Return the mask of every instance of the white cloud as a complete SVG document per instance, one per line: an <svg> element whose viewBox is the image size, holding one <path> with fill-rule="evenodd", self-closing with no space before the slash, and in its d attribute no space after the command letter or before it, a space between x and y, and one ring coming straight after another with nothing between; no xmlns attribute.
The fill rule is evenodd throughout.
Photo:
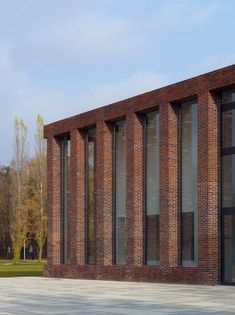
<svg viewBox="0 0 235 315"><path fill-rule="evenodd" d="M2 68L8 66L10 63L9 57L7 53L2 51L1 53L0 51L0 68Z"/></svg>
<svg viewBox="0 0 235 315"><path fill-rule="evenodd" d="M212 71L217 69L220 68L234 64L235 57L235 53L224 53L222 54L214 54L206 56L200 60L190 68L189 67L189 72L190 76L194 76L202 74L206 72Z"/></svg>
<svg viewBox="0 0 235 315"><path fill-rule="evenodd" d="M71 97L66 94L62 91L53 90L30 86L22 86L16 90L14 101L9 102L6 110L2 113L1 118L0 131L2 135L7 129L7 142L4 137L0 137L1 155L0 161L7 164L12 155L13 131L13 122L15 117L23 118L30 131L29 136L31 144L33 143L35 124L37 114L41 113L46 123L49 123L101 106L157 88L167 83L167 77L162 74L158 74L150 71L148 72L138 72L116 83L108 83L88 88L82 96L78 95ZM33 151L33 145L31 145L31 154Z"/></svg>
<svg viewBox="0 0 235 315"><path fill-rule="evenodd" d="M126 98L149 91L150 90L156 89L166 84L168 80L166 76L162 74L155 73L150 71L144 71L135 73L119 82L115 83L109 83L91 87L79 100L79 103L90 107L97 106L101 106Z"/></svg>
<svg viewBox="0 0 235 315"><path fill-rule="evenodd" d="M27 87L18 91L17 94L17 105L14 106L14 111L18 116L21 112L25 115L28 123L34 122L37 113L41 113L44 117L46 123L50 123L54 121L84 112L88 110L109 104L119 100L140 94L160 87L168 83L168 79L166 75L156 73L149 71L135 73L115 83L108 83L89 87L85 90L83 95L78 94L76 95L70 96L62 91L38 88L36 87Z"/></svg>
<svg viewBox="0 0 235 315"><path fill-rule="evenodd" d="M0 143L1 150L0 163L8 164L13 156L13 148L14 136L13 123L15 117L22 118L28 127L29 133L29 139L31 146L31 154L33 154L34 147L33 145L36 122L37 115L39 112L43 116L45 123L48 123L65 117L68 115L76 114L76 108L70 101L63 92L44 89L37 87L24 87L20 88L16 91L14 99L8 101L6 107L2 102L0 105L1 111L0 134L1 132ZM7 138L3 136L7 134Z"/></svg>
<svg viewBox="0 0 235 315"><path fill-rule="evenodd" d="M21 86L26 83L27 77L26 73L22 70L16 65L11 57L10 52L5 49L6 50L2 49L0 51L0 91L4 93L5 93L7 89L12 89Z"/></svg>
<svg viewBox="0 0 235 315"><path fill-rule="evenodd" d="M184 28L192 26L197 28L201 28L212 19L220 12L221 8L221 4L217 1L212 1L208 3L203 3L196 1L195 2L186 0L175 0L173 1L166 1L164 5L160 8L155 17L155 25L159 27L180 28Z"/></svg>
<svg viewBox="0 0 235 315"><path fill-rule="evenodd" d="M151 1L149 6L140 2L144 10L138 9L139 3L134 1L116 3L117 13L108 0L106 5L98 3L92 6L92 1L76 1L60 3L53 0L49 4L46 0L31 6L16 2L10 6L8 2L2 5L0 24L1 33L0 40L0 133L7 137L0 137L1 156L0 161L6 161L10 159L13 136L12 123L15 116L22 117L30 128L32 138L37 112L41 113L47 123L73 115L157 88L168 83L168 78L163 73L170 73L176 81L183 76L193 76L234 62L235 54L225 52L231 52L233 48L233 21L230 17L227 35L220 38L220 45L217 45L217 37L210 31L215 29L215 35L221 28L221 34L226 27L224 21L228 14L231 6L227 6L219 0L195 1L181 0ZM152 71L137 71L137 69L155 69ZM134 73L127 77L126 72ZM124 79L117 80L122 74ZM155 73L157 67L161 73ZM190 66L195 59L195 66ZM131 10L135 6L138 10ZM210 56L211 51L216 53Z"/></svg>
<svg viewBox="0 0 235 315"><path fill-rule="evenodd" d="M35 62L39 59L52 63L60 61L60 64L67 63L80 64L83 62L87 62L91 59L96 59L102 57L103 61L106 56L114 58L120 56L126 56L131 55L133 51L142 47L141 36L135 32L128 20L118 18L110 17L101 12L81 12L74 17L67 19L59 20L55 20L44 25L39 28L35 28L29 29L27 33L23 36L23 41L19 43L17 48L27 61ZM27 45L23 45L26 41Z"/></svg>

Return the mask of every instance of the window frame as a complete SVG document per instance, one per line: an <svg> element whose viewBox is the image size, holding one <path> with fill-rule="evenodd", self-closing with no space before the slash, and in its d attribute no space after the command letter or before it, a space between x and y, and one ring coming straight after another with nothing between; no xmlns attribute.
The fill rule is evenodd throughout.
<svg viewBox="0 0 235 315"><path fill-rule="evenodd" d="M179 174L179 182L178 186L179 192L179 226L180 232L179 230L180 244L180 263L182 267L198 267L198 250L199 242L198 238L199 226L198 222L199 208L199 191L198 187L199 179L199 165L198 161L199 153L199 126L198 121L199 123L198 99L195 98L191 100L179 103L178 118L178 144L179 142L178 154L179 164L178 162ZM183 147L183 132L182 128L183 124L182 105L187 104L191 105L196 104L197 106L197 112L196 110L197 115L196 120L197 118L197 178L196 182L197 190L197 208L194 212L194 233L193 248L193 252L194 260L187 260L183 259L183 221L182 217L183 211L182 213L183 205L183 196L182 198L183 192L182 182L183 176L183 153L182 155Z"/></svg>
<svg viewBox="0 0 235 315"><path fill-rule="evenodd" d="M70 148L69 147L69 143L70 139L69 135L66 135L61 138L60 143L60 152L61 150L60 156L61 162L60 160L61 172L60 186L61 196L61 212L60 210L61 215L60 219L61 241L61 245L62 249L60 255L60 262L65 265L70 264L71 257L70 256L71 253L68 252L68 240L69 226L68 228L69 220L68 215L69 201L68 197L69 179L69 174L70 170L67 159L69 153L69 149L71 148L71 142L70 144Z"/></svg>
<svg viewBox="0 0 235 315"><path fill-rule="evenodd" d="M147 244L147 232L148 234L147 227L147 133L148 115L154 113L158 114L159 118L159 127L158 125L159 131L159 143L160 141L160 112L158 108L155 109L155 110L148 112L143 115L144 124L143 133L144 133L143 140L143 148L144 170L143 174L144 180L144 221L143 219L144 225L144 257L143 259L144 265L148 266L152 266L152 267L161 265L160 264L160 243L161 245L160 236L160 223L159 226L159 260L154 261L154 263L148 263L147 254L148 247ZM159 172L158 176L159 182L159 204L160 202L160 164L159 167ZM159 157L159 165L160 163L160 142L159 145L159 153L158 151ZM160 219L160 204L159 206L159 221Z"/></svg>
<svg viewBox="0 0 235 315"><path fill-rule="evenodd" d="M225 234L225 229L224 216L228 214L234 214L235 212L235 206L233 207L223 207L223 163L222 161L224 156L230 156L234 154L235 154L235 146L227 147L228 148L223 148L223 113L231 110L235 110L235 101L226 103L228 102L223 103L222 91L220 101L220 138L221 145L220 146L220 169L221 175L220 173L221 183L220 191L221 193L221 246L221 283L235 286L235 282L229 282L224 280L225 272L225 252L224 243L226 238L224 232Z"/></svg>
<svg viewBox="0 0 235 315"><path fill-rule="evenodd" d="M232 155L234 155L235 153L235 146L227 147L228 148L223 148L223 113L231 110L235 110L235 102L223 103L222 99L222 95L221 93L221 97L220 116L220 124L221 128L220 133L220 141L221 143L220 148L221 146L220 153L220 157L221 163L220 161L221 175L221 207L222 211L230 211L234 210L235 212L235 206L233 207L223 207L222 198L223 200L223 181L222 183L223 175L223 163L222 165L223 156Z"/></svg>
<svg viewBox="0 0 235 315"><path fill-rule="evenodd" d="M85 139L85 264L88 265L96 265L97 260L96 253L96 235L97 235L96 231L97 227L96 220L97 215L96 208L96 126L93 127L86 130ZM94 191L94 246L95 250L94 255L94 262L90 264L89 257L89 252L90 254L89 247L89 183L89 132L91 130L95 130L94 149L94 186L95 184Z"/></svg>
<svg viewBox="0 0 235 315"><path fill-rule="evenodd" d="M126 238L127 234L126 227L127 229L126 221L125 222L125 262L119 263L117 260L117 253L118 249L117 244L117 183L116 185L117 177L117 162L116 151L117 139L116 135L118 126L118 123L124 122L125 132L125 161L126 159L127 150L126 141L126 132L127 128L126 123L126 118L121 118L123 119L118 120L113 123L113 129L112 150L112 155L113 177L113 204L112 219L113 223L112 225L113 229L112 236L113 236L112 245L113 249L112 250L112 263L113 265L122 266L127 264L127 246L126 248L127 242ZM127 194L126 188L125 190L125 194ZM126 204L125 206L125 212L126 210ZM127 166L125 163L125 167L128 167ZM126 220L127 220L127 217L125 216ZM127 179L127 175L126 173L126 177ZM126 181L125 184L126 186Z"/></svg>

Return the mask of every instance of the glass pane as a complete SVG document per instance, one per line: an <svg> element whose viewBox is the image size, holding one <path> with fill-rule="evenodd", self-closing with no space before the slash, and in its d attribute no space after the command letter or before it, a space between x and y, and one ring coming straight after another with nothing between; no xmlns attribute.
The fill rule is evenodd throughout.
<svg viewBox="0 0 235 315"><path fill-rule="evenodd" d="M223 148L226 148L235 146L235 111L234 109L229 111L223 112L222 121L222 125L223 131L222 129L223 135Z"/></svg>
<svg viewBox="0 0 235 315"><path fill-rule="evenodd" d="M235 102L235 89L233 90L227 91L222 93L222 102L223 104L228 103Z"/></svg>
<svg viewBox="0 0 235 315"><path fill-rule="evenodd" d="M70 184L69 186L70 180L70 166L71 148L71 142L72 141L68 140L68 144L67 161L67 196L67 202L69 206L69 202L68 202L70 194ZM67 230L67 263L70 264L71 262L71 230L69 226L70 222L69 221L69 217L68 215Z"/></svg>
<svg viewBox="0 0 235 315"><path fill-rule="evenodd" d="M116 264L124 264L126 261L126 140L125 121L121 121L116 124L115 133L115 185L116 193L115 200L116 206L115 204L116 218Z"/></svg>
<svg viewBox="0 0 235 315"><path fill-rule="evenodd" d="M235 213L231 214L224 214L224 265L224 273L223 271L224 277L224 282L233 283L235 282Z"/></svg>
<svg viewBox="0 0 235 315"><path fill-rule="evenodd" d="M222 156L222 207L224 208L231 207L235 207L235 154L231 155L228 155Z"/></svg>
<svg viewBox="0 0 235 315"><path fill-rule="evenodd" d="M88 264L95 264L95 259L96 255L95 250L95 138L96 130L91 128L88 132L88 136L87 167L88 167L87 174L87 190L88 188L87 196L88 200L87 201L88 206L87 217L87 230L88 228L87 235L88 239L87 246L87 250Z"/></svg>
<svg viewBox="0 0 235 315"><path fill-rule="evenodd" d="M69 173L70 165L70 152L71 148L70 141L68 138L64 138L61 142L61 170L62 174L61 178L61 182L62 210L61 224L62 236L62 255L61 259L63 264L69 264L70 262L70 248L71 240L68 217L68 212L69 188L69 177L70 171Z"/></svg>
<svg viewBox="0 0 235 315"><path fill-rule="evenodd" d="M146 264L157 264L159 261L160 250L159 243L160 245L159 234L159 211L160 207L159 190L159 115L158 111L153 113L147 114L146 135Z"/></svg>
<svg viewBox="0 0 235 315"><path fill-rule="evenodd" d="M194 259L194 212L190 211L192 212L188 212L182 213L182 259L186 261L193 261Z"/></svg>
<svg viewBox="0 0 235 315"><path fill-rule="evenodd" d="M182 198L182 220L181 224L182 248L182 259L183 263L192 262L197 259L197 218L198 196L197 198L198 191L197 187L198 165L198 139L197 132L198 134L197 119L197 103L193 102L187 102L182 104L182 122L181 131L182 139L181 166L182 176L181 180Z"/></svg>

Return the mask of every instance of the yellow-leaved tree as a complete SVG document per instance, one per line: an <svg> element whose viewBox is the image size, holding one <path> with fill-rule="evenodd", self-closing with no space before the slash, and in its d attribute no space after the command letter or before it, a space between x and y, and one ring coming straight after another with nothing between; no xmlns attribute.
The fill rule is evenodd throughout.
<svg viewBox="0 0 235 315"><path fill-rule="evenodd" d="M47 187L47 176L46 149L47 145L46 141L43 136L44 122L42 116L38 113L37 122L37 127L35 135L35 176L36 190L35 195L36 193L37 204L35 216L35 228L36 226L35 236L39 249L38 258L41 262L43 248L47 235L47 213L46 209Z"/></svg>
<svg viewBox="0 0 235 315"><path fill-rule="evenodd" d="M28 152L28 142L27 138L28 132L27 128L22 119L16 118L14 122L15 139L14 142L14 158L12 162L11 169L11 195L10 218L10 235L12 243L13 254L13 258L14 262L19 261L20 257L21 250L27 237L28 229L28 163L29 159Z"/></svg>

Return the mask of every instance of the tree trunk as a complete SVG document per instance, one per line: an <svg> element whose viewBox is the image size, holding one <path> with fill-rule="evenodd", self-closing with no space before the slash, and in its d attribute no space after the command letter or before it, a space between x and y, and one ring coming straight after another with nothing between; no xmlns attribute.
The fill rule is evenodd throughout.
<svg viewBox="0 0 235 315"><path fill-rule="evenodd" d="M17 244L14 244L13 247L13 261L14 263L18 263L20 259L21 246Z"/></svg>
<svg viewBox="0 0 235 315"><path fill-rule="evenodd" d="M39 247L38 257L38 261L41 262L42 261L42 257L43 245L41 244L37 246Z"/></svg>

